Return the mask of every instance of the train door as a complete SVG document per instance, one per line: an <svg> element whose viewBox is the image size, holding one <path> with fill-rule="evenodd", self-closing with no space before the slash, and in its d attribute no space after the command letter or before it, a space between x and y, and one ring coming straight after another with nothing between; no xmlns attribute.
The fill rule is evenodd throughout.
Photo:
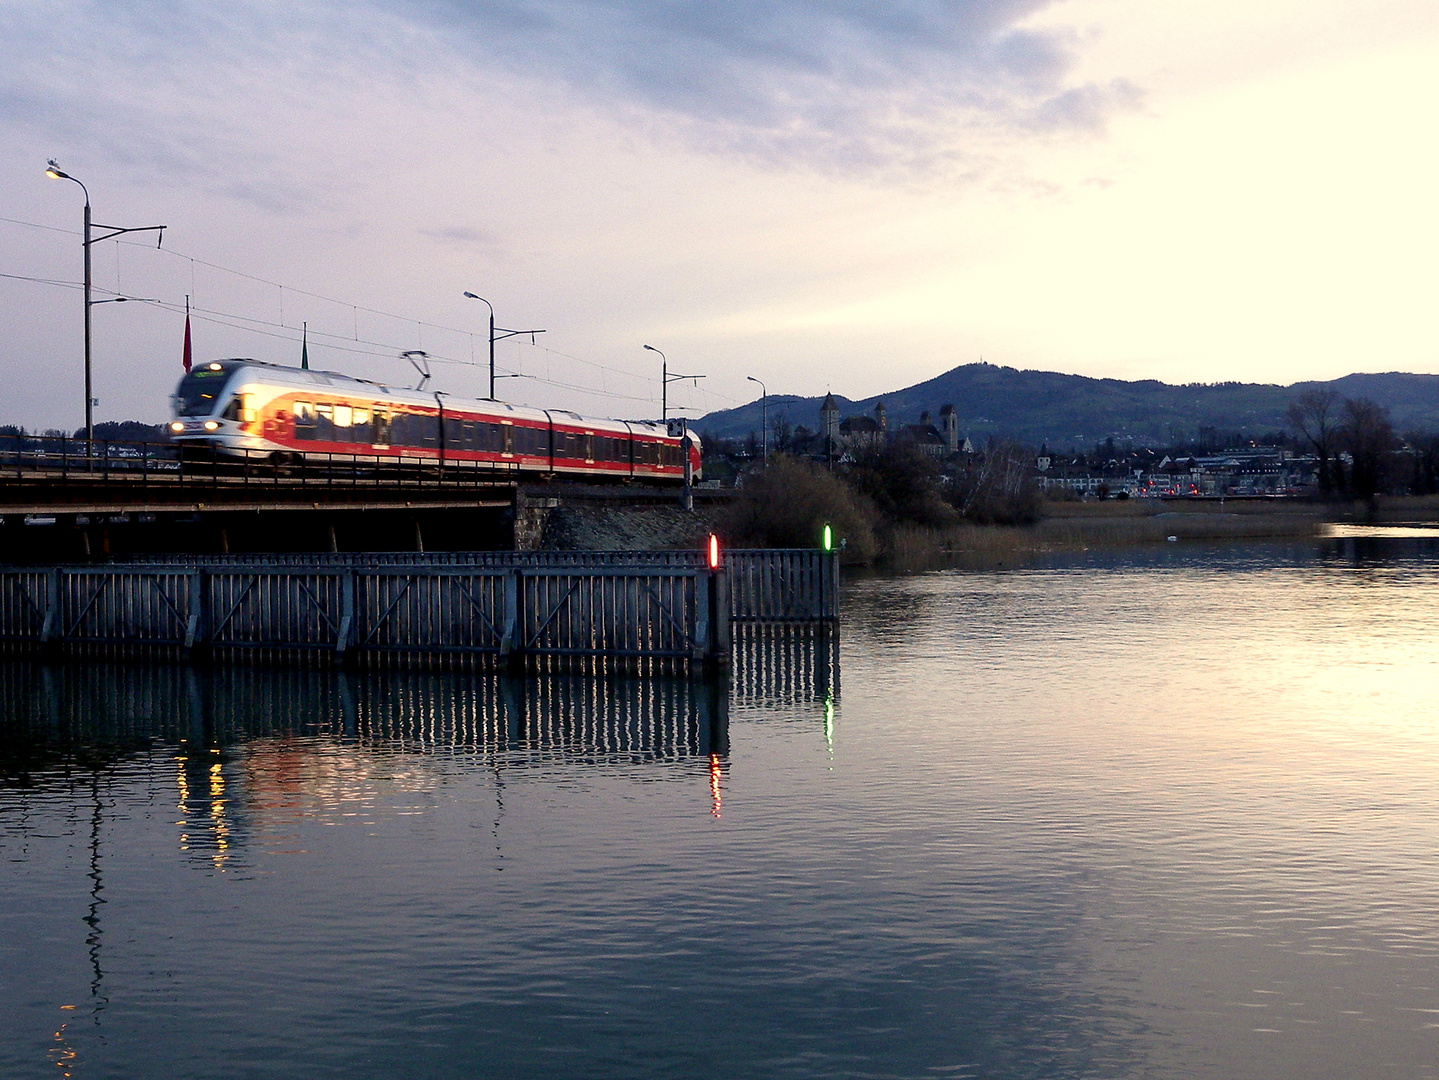
<svg viewBox="0 0 1439 1080"><path fill-rule="evenodd" d="M391 414L387 407L376 405L372 413L373 435L373 443L376 449L388 449L390 441L391 429Z"/></svg>

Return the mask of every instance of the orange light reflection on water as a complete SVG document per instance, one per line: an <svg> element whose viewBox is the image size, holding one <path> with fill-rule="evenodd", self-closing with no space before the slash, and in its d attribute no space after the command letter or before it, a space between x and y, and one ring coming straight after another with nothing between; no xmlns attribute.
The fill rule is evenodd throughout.
<svg viewBox="0 0 1439 1080"><path fill-rule="evenodd" d="M712 802L711 809L712 817L717 819L721 818L722 795L722 789L721 785L722 771L720 755L712 752L709 757L709 783Z"/></svg>

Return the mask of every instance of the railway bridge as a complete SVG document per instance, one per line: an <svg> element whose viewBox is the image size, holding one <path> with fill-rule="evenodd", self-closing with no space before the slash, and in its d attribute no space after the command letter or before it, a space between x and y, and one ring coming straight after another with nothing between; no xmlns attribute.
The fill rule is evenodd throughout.
<svg viewBox="0 0 1439 1080"><path fill-rule="evenodd" d="M430 461L405 462L381 468L358 457L337 454L280 468L268 461L185 460L164 444L106 444L89 454L73 439L66 449L0 453L0 562L97 560L115 555L173 552L193 553L484 550L524 550L536 545L546 512L564 506L604 506L616 509L716 502L731 497L719 489L620 483L599 485L528 478L498 469L440 468Z"/></svg>

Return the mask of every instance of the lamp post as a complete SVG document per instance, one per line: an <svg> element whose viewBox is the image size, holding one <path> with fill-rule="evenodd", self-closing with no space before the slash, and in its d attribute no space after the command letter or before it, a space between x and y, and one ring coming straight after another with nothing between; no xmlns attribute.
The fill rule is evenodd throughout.
<svg viewBox="0 0 1439 1080"><path fill-rule="evenodd" d="M769 432L767 416L767 388L764 382L752 376L747 376L747 381L753 381L760 385L762 390L762 413L763 435L763 461L767 466L768 452L768 440Z"/></svg>
<svg viewBox="0 0 1439 1080"><path fill-rule="evenodd" d="M159 235L157 247L162 240L165 226L127 228L105 225L92 225L92 210L88 190L82 181L62 171L54 159L48 159L46 177L70 180L81 187L85 199L83 213L83 238L84 314L83 318L84 336L84 373L86 452L87 458L93 456L94 429L93 420L92 347L91 308L97 304L111 301L92 301L92 263L91 250L93 243L110 239L129 232L156 231ZM108 230L103 236L92 236L92 228Z"/></svg>
<svg viewBox="0 0 1439 1080"><path fill-rule="evenodd" d="M670 383L690 379L697 380L706 376L702 374L687 374L669 373L667 367L667 359L664 352L646 343L644 349L657 352L662 358L662 421L667 421L667 388Z"/></svg>
<svg viewBox="0 0 1439 1080"><path fill-rule="evenodd" d="M488 300L470 291L464 291L463 297L483 301L489 310L489 387L488 400L495 400L495 342L510 337L525 334L532 335L547 332L543 329L525 330L512 330L496 327L493 307Z"/></svg>

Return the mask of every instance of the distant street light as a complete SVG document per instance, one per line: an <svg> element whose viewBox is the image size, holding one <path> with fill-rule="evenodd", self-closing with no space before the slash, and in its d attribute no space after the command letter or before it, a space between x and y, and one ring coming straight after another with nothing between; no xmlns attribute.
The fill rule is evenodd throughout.
<svg viewBox="0 0 1439 1080"><path fill-rule="evenodd" d="M510 337L526 334L533 335L547 331L542 329L526 330L512 330L496 327L493 307L488 300L470 291L464 291L463 297L483 301L489 310L489 400L495 400L495 342ZM516 376L500 376L504 377L518 377Z"/></svg>
<svg viewBox="0 0 1439 1080"><path fill-rule="evenodd" d="M97 224L93 228L108 230L103 236L92 236L92 210L87 188L80 180L62 171L54 158L49 160L45 175L49 178L71 180L81 187L85 198L83 218L84 318L84 372L86 451L87 457L93 456L94 429L93 418L92 349L91 310L96 303L120 302L130 298L117 297L114 301L92 301L92 263L91 250L93 243L131 232L154 231L158 233L157 248L162 241L164 226L126 228Z"/></svg>
<svg viewBox="0 0 1439 1080"><path fill-rule="evenodd" d="M644 349L657 352L662 358L662 421L667 421L667 387L672 382L681 381L690 379L697 380L706 376L702 374L687 374L669 373L667 369L667 359L664 352L646 343Z"/></svg>
<svg viewBox="0 0 1439 1080"><path fill-rule="evenodd" d="M768 438L769 432L767 416L767 388L764 382L752 376L747 376L747 381L753 381L760 385L762 390L763 460L766 466L768 457Z"/></svg>

